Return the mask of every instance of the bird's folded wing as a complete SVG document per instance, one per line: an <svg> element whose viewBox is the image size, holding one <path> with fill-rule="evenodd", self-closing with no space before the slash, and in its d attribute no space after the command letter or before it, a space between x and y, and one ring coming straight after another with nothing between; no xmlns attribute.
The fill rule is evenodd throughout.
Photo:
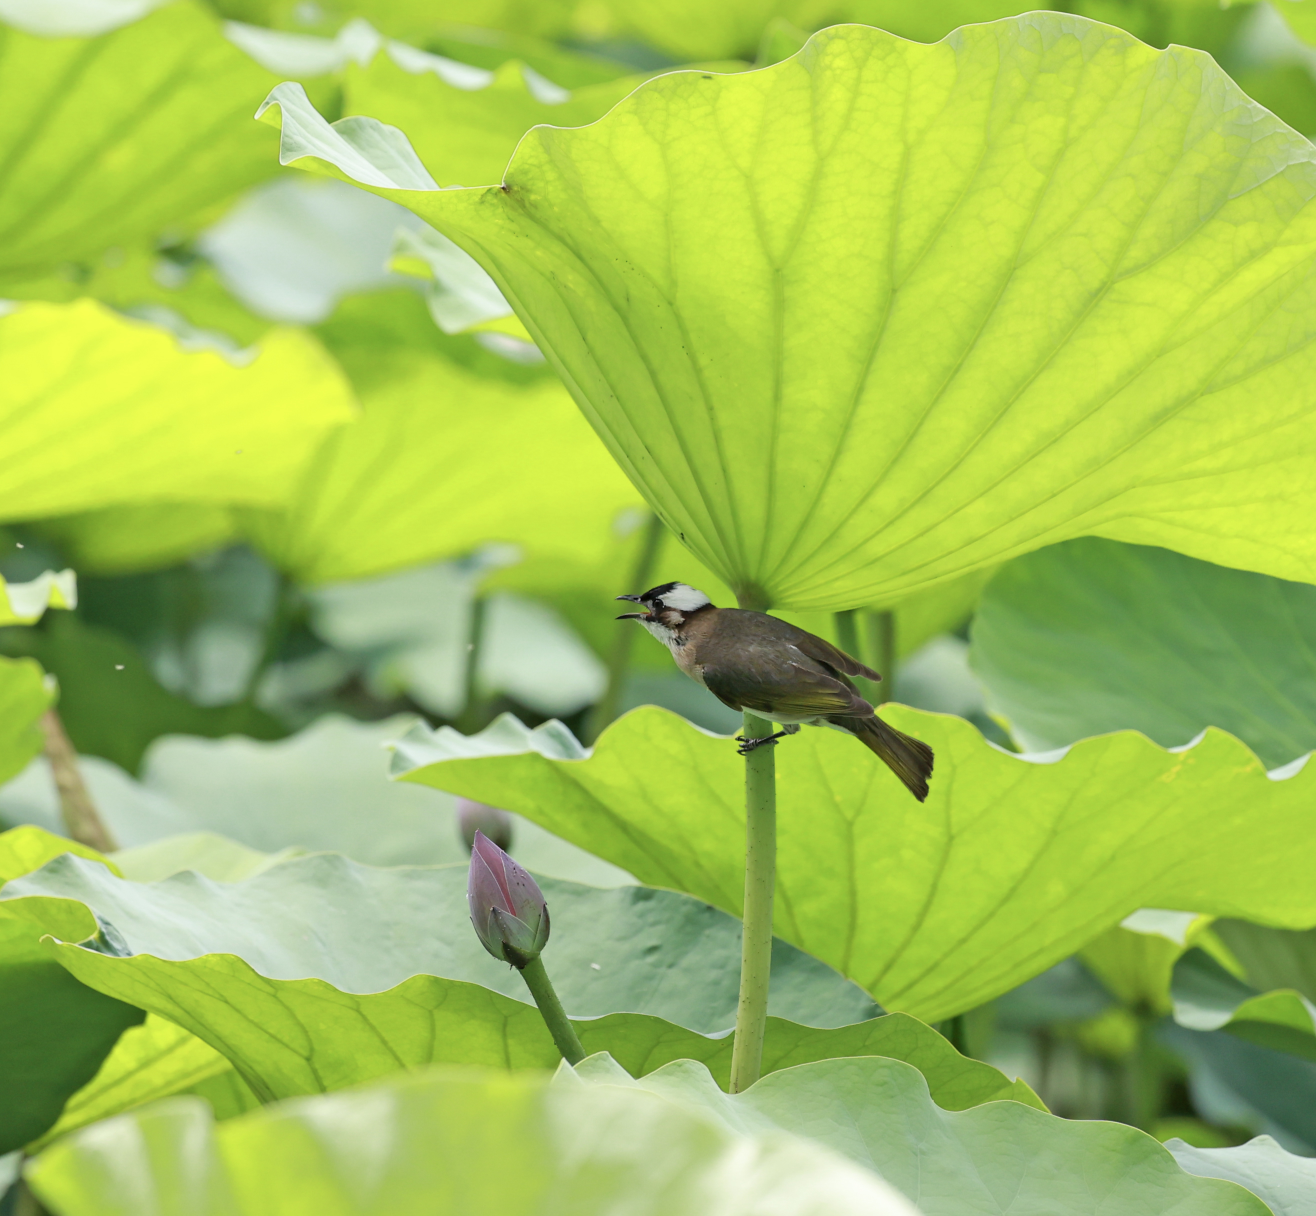
<svg viewBox="0 0 1316 1216"><path fill-rule="evenodd" d="M847 676L864 678L874 681L881 681L880 674L859 662L824 639L800 629L800 636L794 639L794 645L807 656L815 661L831 667Z"/></svg>
<svg viewBox="0 0 1316 1216"><path fill-rule="evenodd" d="M821 671L813 670L795 662L770 669L739 665L720 669L715 665L704 665L702 675L706 686L725 704L734 709L746 709L766 715L777 713L800 718L837 714L863 717L872 713L872 707L842 682Z"/></svg>

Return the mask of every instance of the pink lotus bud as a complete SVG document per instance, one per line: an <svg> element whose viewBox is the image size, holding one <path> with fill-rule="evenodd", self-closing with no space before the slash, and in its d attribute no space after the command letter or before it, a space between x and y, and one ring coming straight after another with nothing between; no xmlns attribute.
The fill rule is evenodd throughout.
<svg viewBox="0 0 1316 1216"><path fill-rule="evenodd" d="M543 895L532 877L505 852L477 829L474 839L468 882L468 901L472 923L481 942L492 956L521 969L538 957L549 937L549 915Z"/></svg>
<svg viewBox="0 0 1316 1216"><path fill-rule="evenodd" d="M459 798L457 804L457 817L460 831L469 853L473 850L476 833L481 832L502 850L510 850L513 836L513 825L511 816L504 810L465 798Z"/></svg>

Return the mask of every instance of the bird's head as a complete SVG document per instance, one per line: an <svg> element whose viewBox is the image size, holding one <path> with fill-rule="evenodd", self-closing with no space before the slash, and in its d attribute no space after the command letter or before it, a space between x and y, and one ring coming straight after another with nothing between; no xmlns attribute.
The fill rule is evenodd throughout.
<svg viewBox="0 0 1316 1216"><path fill-rule="evenodd" d="M638 604L643 611L622 614L617 620L637 620L657 636L667 633L675 634L681 630L689 616L712 605L710 599L702 592L683 583L666 583L653 588L640 595L621 595L616 598Z"/></svg>

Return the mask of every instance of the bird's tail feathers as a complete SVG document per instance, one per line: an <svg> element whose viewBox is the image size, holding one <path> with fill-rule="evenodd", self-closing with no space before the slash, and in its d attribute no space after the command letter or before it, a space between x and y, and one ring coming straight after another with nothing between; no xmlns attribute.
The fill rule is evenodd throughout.
<svg viewBox="0 0 1316 1216"><path fill-rule="evenodd" d="M830 716L828 721L855 735L872 751L885 762L921 803L926 799L929 791L928 780L933 771L934 753L928 745L896 729L875 715L865 718Z"/></svg>

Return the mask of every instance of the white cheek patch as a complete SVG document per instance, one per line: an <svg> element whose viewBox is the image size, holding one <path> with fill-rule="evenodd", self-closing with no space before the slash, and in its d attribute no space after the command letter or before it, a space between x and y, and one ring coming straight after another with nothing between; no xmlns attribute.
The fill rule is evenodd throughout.
<svg viewBox="0 0 1316 1216"><path fill-rule="evenodd" d="M692 612L711 603L704 593L684 584L678 584L669 591L663 594L661 598L665 607L684 613Z"/></svg>

